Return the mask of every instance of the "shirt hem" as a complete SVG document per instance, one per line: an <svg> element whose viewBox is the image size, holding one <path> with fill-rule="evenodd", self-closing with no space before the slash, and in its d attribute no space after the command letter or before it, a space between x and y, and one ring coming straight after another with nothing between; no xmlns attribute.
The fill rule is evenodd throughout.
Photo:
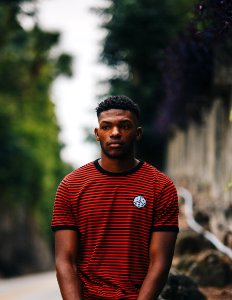
<svg viewBox="0 0 232 300"><path fill-rule="evenodd" d="M78 227L77 226L65 225L61 225L59 226L51 226L52 231L63 230L73 230L78 231Z"/></svg>
<svg viewBox="0 0 232 300"><path fill-rule="evenodd" d="M172 226L165 225L161 226L153 226L152 228L152 232L157 231L168 231L177 232L178 234L179 230L179 227L177 226Z"/></svg>

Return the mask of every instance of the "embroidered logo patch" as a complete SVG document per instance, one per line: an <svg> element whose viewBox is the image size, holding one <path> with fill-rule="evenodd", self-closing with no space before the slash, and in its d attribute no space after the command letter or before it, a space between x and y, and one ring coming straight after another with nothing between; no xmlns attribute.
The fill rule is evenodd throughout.
<svg viewBox="0 0 232 300"><path fill-rule="evenodd" d="M144 197L142 196L136 196L133 201L133 203L137 208L141 208L145 206L146 205L146 201Z"/></svg>

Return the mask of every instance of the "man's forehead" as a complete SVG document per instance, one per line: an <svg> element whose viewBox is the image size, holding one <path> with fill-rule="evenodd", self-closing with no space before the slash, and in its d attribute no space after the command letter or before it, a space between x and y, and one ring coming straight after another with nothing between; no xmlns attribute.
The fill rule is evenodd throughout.
<svg viewBox="0 0 232 300"><path fill-rule="evenodd" d="M110 109L105 111L104 111L100 113L99 118L99 122L102 122L108 120L128 120L135 121L135 117L133 113L131 111L122 109Z"/></svg>

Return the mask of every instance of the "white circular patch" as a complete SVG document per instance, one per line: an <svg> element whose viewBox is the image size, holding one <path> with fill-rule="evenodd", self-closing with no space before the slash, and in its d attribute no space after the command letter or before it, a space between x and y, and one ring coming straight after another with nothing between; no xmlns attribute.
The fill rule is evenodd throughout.
<svg viewBox="0 0 232 300"><path fill-rule="evenodd" d="M136 196L133 201L133 203L136 207L141 208L145 206L146 205L146 201L144 197L142 196Z"/></svg>

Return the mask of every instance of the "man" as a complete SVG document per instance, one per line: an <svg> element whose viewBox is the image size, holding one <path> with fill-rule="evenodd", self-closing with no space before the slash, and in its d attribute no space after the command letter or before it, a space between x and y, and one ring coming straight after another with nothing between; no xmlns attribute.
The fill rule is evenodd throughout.
<svg viewBox="0 0 232 300"><path fill-rule="evenodd" d="M171 264L178 228L178 203L176 190L171 180L165 175L147 163L135 158L134 150L136 142L140 140L142 135L142 130L139 126L139 108L134 102L125 96L112 96L100 103L96 110L98 118L99 127L95 129L95 135L101 146L101 158L85 165L74 171L65 177L59 186L54 206L54 213L52 223L52 228L55 232L55 249L57 277L63 299L68 300L120 299L143 300L157 299L166 281Z"/></svg>

